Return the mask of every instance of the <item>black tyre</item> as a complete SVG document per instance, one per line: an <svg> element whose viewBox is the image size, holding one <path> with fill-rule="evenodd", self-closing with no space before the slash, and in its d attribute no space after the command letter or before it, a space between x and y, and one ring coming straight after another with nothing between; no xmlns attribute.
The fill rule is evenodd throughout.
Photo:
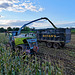
<svg viewBox="0 0 75 75"><path fill-rule="evenodd" d="M11 48L14 52L15 50L15 44L13 40L11 43Z"/></svg>
<svg viewBox="0 0 75 75"><path fill-rule="evenodd" d="M18 55L18 56L22 54L22 48L20 47L15 47L15 50Z"/></svg>
<svg viewBox="0 0 75 75"><path fill-rule="evenodd" d="M51 42L47 42L46 45L47 47L51 48L52 47L52 43Z"/></svg>
<svg viewBox="0 0 75 75"><path fill-rule="evenodd" d="M61 43L61 44L62 49L65 45L65 43Z"/></svg>
<svg viewBox="0 0 75 75"><path fill-rule="evenodd" d="M60 44L58 43L53 43L53 47L56 49L60 48Z"/></svg>
<svg viewBox="0 0 75 75"><path fill-rule="evenodd" d="M10 43L7 43L6 45L6 49L9 49L7 48L11 46Z"/></svg>

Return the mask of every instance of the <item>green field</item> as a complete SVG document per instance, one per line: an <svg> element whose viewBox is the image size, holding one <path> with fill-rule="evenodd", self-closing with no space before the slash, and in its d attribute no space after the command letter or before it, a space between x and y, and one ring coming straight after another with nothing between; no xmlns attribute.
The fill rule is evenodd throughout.
<svg viewBox="0 0 75 75"><path fill-rule="evenodd" d="M74 34L75 34L75 29L71 29L71 33Z"/></svg>
<svg viewBox="0 0 75 75"><path fill-rule="evenodd" d="M52 75L74 75L75 73L75 69L74 71L75 67L75 34L72 34L71 37L71 42L67 44L66 45L64 48L58 49L51 48L45 47L47 46L43 43L38 43L39 47L39 53L40 53L42 54L38 54L34 56L31 59L30 55L26 55L26 58L25 56L23 60L23 56L26 54L19 56L18 57L18 52L14 52L9 46L6 50L6 45L8 41L8 37L5 37L4 33L0 33L0 75L6 74L9 75L26 75L24 74L29 75L47 75L45 74Z"/></svg>
<svg viewBox="0 0 75 75"><path fill-rule="evenodd" d="M6 50L6 45L8 41L8 37L5 37L4 33L0 33L0 75L63 75L63 67L61 67L61 66L50 61L50 58L49 60L50 57L46 57L45 55L44 59L41 58L36 56L36 55L31 57L30 55L26 55L25 53L19 56L18 57L18 52L15 51L15 53L9 46Z"/></svg>

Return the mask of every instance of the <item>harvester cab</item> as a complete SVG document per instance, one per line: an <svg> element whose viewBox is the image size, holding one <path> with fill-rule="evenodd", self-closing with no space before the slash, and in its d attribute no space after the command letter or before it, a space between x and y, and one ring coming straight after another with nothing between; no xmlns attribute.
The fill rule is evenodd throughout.
<svg viewBox="0 0 75 75"><path fill-rule="evenodd" d="M6 33L5 31L5 36L8 36L9 40L9 44L10 43L14 40L14 36L17 36L17 32L19 31L7 31Z"/></svg>

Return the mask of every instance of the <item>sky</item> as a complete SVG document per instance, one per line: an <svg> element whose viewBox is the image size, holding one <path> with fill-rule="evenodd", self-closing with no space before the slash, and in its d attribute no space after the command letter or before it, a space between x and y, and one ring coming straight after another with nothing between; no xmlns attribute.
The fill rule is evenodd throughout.
<svg viewBox="0 0 75 75"><path fill-rule="evenodd" d="M75 27L75 0L0 0L0 27L5 27L3 28L12 27L20 27L27 23L31 21L42 17L46 17L50 19L56 26L56 27L60 28L59 27L63 28L61 27L65 28L63 27L67 28L65 27ZM45 20L41 20L43 21L39 21L30 25L27 26L38 28L48 28L52 27L50 23Z"/></svg>

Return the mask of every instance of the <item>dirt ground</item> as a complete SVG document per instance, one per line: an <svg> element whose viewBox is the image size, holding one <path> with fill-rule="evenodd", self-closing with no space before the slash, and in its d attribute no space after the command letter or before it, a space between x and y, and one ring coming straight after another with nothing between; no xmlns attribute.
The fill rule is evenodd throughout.
<svg viewBox="0 0 75 75"><path fill-rule="evenodd" d="M45 43L39 43L39 52L41 53L40 56L43 57L45 57L42 55L49 56L50 60L54 62L54 61L59 64L59 66L63 67L64 73L64 75L75 75L75 34L72 34L71 37L71 42L67 44L66 44L64 48L57 49L51 48L46 47Z"/></svg>

